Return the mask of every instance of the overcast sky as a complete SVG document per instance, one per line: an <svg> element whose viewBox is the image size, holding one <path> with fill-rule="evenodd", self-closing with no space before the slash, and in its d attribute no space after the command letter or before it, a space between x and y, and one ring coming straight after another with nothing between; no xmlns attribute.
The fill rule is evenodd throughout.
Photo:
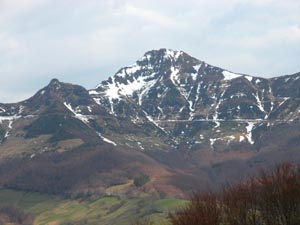
<svg viewBox="0 0 300 225"><path fill-rule="evenodd" d="M61 81L79 84L89 89L94 87L103 80L112 75L121 67L132 64L147 51L164 47L176 50L182 50L193 56L210 64L222 67L231 71L266 77L295 73L300 71L300 0L294 0L117 0L0 0L0 102L12 102L24 100L49 83L52 78L57 78Z"/></svg>

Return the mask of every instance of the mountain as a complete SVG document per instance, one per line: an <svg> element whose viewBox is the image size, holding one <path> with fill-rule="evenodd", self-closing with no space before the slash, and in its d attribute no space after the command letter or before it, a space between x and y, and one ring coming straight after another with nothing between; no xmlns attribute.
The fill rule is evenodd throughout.
<svg viewBox="0 0 300 225"><path fill-rule="evenodd" d="M0 104L0 186L10 188L71 196L84 194L95 195L111 193L115 186L122 187L122 194L133 195L142 192L157 194L182 195L192 190L205 189L209 184L217 187L221 182L238 180L258 166L266 166L275 161L299 159L300 132L299 128L300 110L300 73L267 79L233 72L214 66L190 56L184 52L167 49L148 51L133 65L122 68L113 76L104 81L90 91L80 86L61 82L55 79L27 100L11 104ZM141 187L134 185L136 180L145 180Z"/></svg>
<svg viewBox="0 0 300 225"><path fill-rule="evenodd" d="M111 114L130 119L134 122L141 123L147 119L173 139L177 147L181 145L187 145L191 148L202 148L209 145L213 149L219 144L224 145L248 143L250 148L260 149L258 133L259 127L264 126L267 131L282 122L289 123L299 120L299 104L300 74L269 79L234 73L211 65L192 57L181 51L174 51L167 49L161 49L148 52L133 65L121 69L112 77L98 85L95 89L89 92L98 104L104 106Z"/></svg>
<svg viewBox="0 0 300 225"><path fill-rule="evenodd" d="M157 139L162 141L167 139L158 128L151 123L144 122L143 126L137 125L127 118L120 118L107 112L105 108L95 102L86 89L80 86L60 82L54 78L48 85L40 90L32 97L24 101L13 104L1 104L0 123L1 136L0 155L0 186L15 189L26 190L51 194L63 194L67 196L74 196L84 193L88 195L110 193L110 187L119 184L125 183L132 184L133 180L145 175L162 179L171 174L164 165L157 162L150 157L133 149L140 149L140 140L152 139L146 143L155 144ZM149 184L148 190L152 189L156 192L165 189L175 193L180 193L177 189L165 183L162 187L155 187L161 184ZM124 192L134 194L135 190L134 185ZM168 150L168 144L161 144L160 150ZM120 145L116 143L124 143Z"/></svg>
<svg viewBox="0 0 300 225"><path fill-rule="evenodd" d="M43 135L48 141L33 141L46 144L38 145L40 149L49 149L54 144L56 149L60 141L74 140L74 145L86 143L107 143L111 145L118 145L107 137L113 136L119 142L123 142L124 134L129 135L133 134L142 139L146 138L150 135L155 136L160 132L156 127L151 124L146 124L142 127L135 124L129 119L125 118L119 118L107 112L105 108L95 102L86 89L80 86L60 82L55 78L46 87L40 90L32 97L27 100L14 104L5 105L1 103L1 111L0 115L1 125L1 136L2 148L4 148L12 142L12 146L17 139L25 144L29 140L40 139ZM27 146L23 146L25 151L29 150ZM1 154L6 154L4 149ZM35 148L38 144L34 143Z"/></svg>

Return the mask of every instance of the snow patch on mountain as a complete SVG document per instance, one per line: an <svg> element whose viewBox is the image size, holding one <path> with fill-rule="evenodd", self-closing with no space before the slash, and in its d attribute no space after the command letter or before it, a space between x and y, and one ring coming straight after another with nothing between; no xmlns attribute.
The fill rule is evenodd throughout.
<svg viewBox="0 0 300 225"><path fill-rule="evenodd" d="M214 98L216 99L216 103L215 112L213 116L213 119L216 124L217 125L213 128L216 128L220 126L220 122L218 122L218 111L221 104L223 100L223 97L226 91L226 88L221 94L219 98L218 99Z"/></svg>
<svg viewBox="0 0 300 225"><path fill-rule="evenodd" d="M10 121L8 122L13 121L20 118L22 116L16 115L12 116L0 116L0 124L2 124L4 120L5 121Z"/></svg>
<svg viewBox="0 0 300 225"><path fill-rule="evenodd" d="M179 69L172 67L171 66L171 71L170 78L172 82L175 86L177 86L177 82L176 82L178 78Z"/></svg>
<svg viewBox="0 0 300 225"><path fill-rule="evenodd" d="M115 75L121 77L125 78L126 75L130 75L140 70L142 68L136 64L134 64L130 67L126 67L121 69L119 73L118 73Z"/></svg>
<svg viewBox="0 0 300 225"><path fill-rule="evenodd" d="M254 141L252 137L252 132L255 126L255 123L253 122L248 122L248 125L246 127L246 132L247 130L246 137L249 143L253 145L254 143Z"/></svg>
<svg viewBox="0 0 300 225"><path fill-rule="evenodd" d="M9 137L10 133L10 131L11 131L13 127L12 126L13 122L18 119L22 117L19 115L14 115L12 116L0 116L0 124L3 124L4 121L8 121L7 128L9 129L7 129L5 134L4 137L5 138Z"/></svg>
<svg viewBox="0 0 300 225"><path fill-rule="evenodd" d="M158 123L154 121L152 117L149 115L148 114L146 111L143 111L147 119L157 127L165 133L167 133L165 129L160 126L159 125Z"/></svg>
<svg viewBox="0 0 300 225"><path fill-rule="evenodd" d="M252 82L253 78L252 76L246 76L248 75L244 76L249 82Z"/></svg>
<svg viewBox="0 0 300 225"><path fill-rule="evenodd" d="M224 80L231 80L242 76L242 75L234 73L224 70L222 73L224 77Z"/></svg>
<svg viewBox="0 0 300 225"><path fill-rule="evenodd" d="M169 49L165 49L165 53L164 58L168 59L172 59L177 60L183 52L181 51L176 51Z"/></svg>
<svg viewBox="0 0 300 225"><path fill-rule="evenodd" d="M106 95L110 100L111 104L112 102L112 100L115 99L119 99L119 89L113 78L112 81L112 82L107 84Z"/></svg>
<svg viewBox="0 0 300 225"><path fill-rule="evenodd" d="M140 90L144 88L144 86L150 85L145 81L146 80L142 77L138 77L136 80L135 77L133 81L131 81L129 80L127 84L119 83L117 87L118 87L118 94L124 95L127 96L132 96L134 92Z"/></svg>
<svg viewBox="0 0 300 225"><path fill-rule="evenodd" d="M198 76L198 72L202 64L201 63L195 66L192 67L194 68L196 72L195 73L191 73L191 78L192 76L193 81L196 81Z"/></svg>
<svg viewBox="0 0 300 225"><path fill-rule="evenodd" d="M213 147L215 143L217 140L217 138L211 138L209 139L211 147Z"/></svg>
<svg viewBox="0 0 300 225"><path fill-rule="evenodd" d="M255 98L257 102L257 105L260 110L261 111L265 113L265 112L262 102L259 97L258 93L252 95L255 97Z"/></svg>
<svg viewBox="0 0 300 225"><path fill-rule="evenodd" d="M239 142L243 142L245 139L245 137L244 136L240 136L239 138Z"/></svg>
<svg viewBox="0 0 300 225"><path fill-rule="evenodd" d="M112 141L107 138L103 137L101 133L97 132L98 136L105 142L106 142L115 146L117 146L117 144L116 143Z"/></svg>
<svg viewBox="0 0 300 225"><path fill-rule="evenodd" d="M89 119L90 119L94 118L92 116L84 115L79 113L80 110L77 109L76 111L76 109L74 110L71 105L72 104L68 103L64 102L64 104L69 110L70 111L74 114L75 118L79 119L80 120L84 123L87 124L89 123Z"/></svg>
<svg viewBox="0 0 300 225"><path fill-rule="evenodd" d="M281 98L283 99L280 103L277 108L281 107L284 103L290 99L290 97L283 97L285 98Z"/></svg>

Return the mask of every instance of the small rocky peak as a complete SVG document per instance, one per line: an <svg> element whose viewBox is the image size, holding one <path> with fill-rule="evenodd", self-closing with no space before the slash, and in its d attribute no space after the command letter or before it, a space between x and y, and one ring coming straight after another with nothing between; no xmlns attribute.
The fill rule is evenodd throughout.
<svg viewBox="0 0 300 225"><path fill-rule="evenodd" d="M51 80L49 84L50 85L59 85L60 83L60 81L56 78L55 78Z"/></svg>
<svg viewBox="0 0 300 225"><path fill-rule="evenodd" d="M61 82L57 79L55 78L51 80L49 84L46 88L46 89L51 90L55 90L55 91L59 90L62 86L65 86L64 83Z"/></svg>
<svg viewBox="0 0 300 225"><path fill-rule="evenodd" d="M170 64L168 63L175 64L199 64L201 61L189 55L183 51L179 51L166 48L161 48L163 49L149 51L145 53L143 57L138 60L138 62L143 62L147 61L147 62L155 65L156 64L165 64L163 63Z"/></svg>

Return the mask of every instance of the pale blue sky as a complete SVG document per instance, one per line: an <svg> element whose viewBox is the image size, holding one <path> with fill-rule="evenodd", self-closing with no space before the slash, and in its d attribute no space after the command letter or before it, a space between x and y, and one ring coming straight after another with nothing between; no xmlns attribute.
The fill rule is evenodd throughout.
<svg viewBox="0 0 300 225"><path fill-rule="evenodd" d="M184 51L195 57L217 66L227 69L231 71L266 77L295 73L300 71L300 0L142 0L0 0L0 102L12 102L26 99L48 83L54 77L66 82L76 83L88 88L92 88L122 67L133 63L147 51L164 47Z"/></svg>

